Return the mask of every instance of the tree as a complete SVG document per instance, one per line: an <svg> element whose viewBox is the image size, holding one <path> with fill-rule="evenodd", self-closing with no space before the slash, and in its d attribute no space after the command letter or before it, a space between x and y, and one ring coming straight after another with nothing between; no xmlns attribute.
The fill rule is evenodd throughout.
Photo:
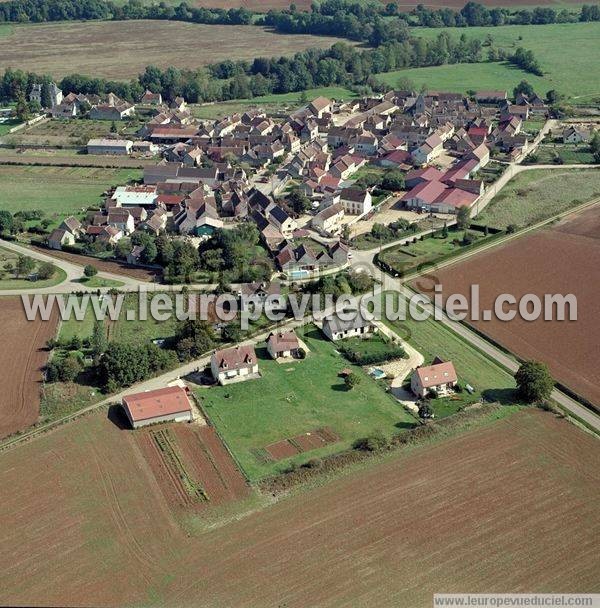
<svg viewBox="0 0 600 608"><path fill-rule="evenodd" d="M429 401L423 401L419 406L418 410L419 418L426 419L433 418L434 412Z"/></svg>
<svg viewBox="0 0 600 608"><path fill-rule="evenodd" d="M388 445L388 441L381 431L376 430L373 434L367 437L357 440L354 444L354 448L356 449L373 452L378 451L384 449Z"/></svg>
<svg viewBox="0 0 600 608"><path fill-rule="evenodd" d="M90 345L94 358L97 360L106 350L108 343L106 332L103 321L95 320L92 335L90 339Z"/></svg>
<svg viewBox="0 0 600 608"><path fill-rule="evenodd" d="M96 267L90 264L89 264L85 266L84 270L84 274L88 279L93 277L97 275L98 271Z"/></svg>
<svg viewBox="0 0 600 608"><path fill-rule="evenodd" d="M290 192L287 198L288 202L292 208L295 213L301 214L309 210L311 206L311 201L299 188L295 187Z"/></svg>
<svg viewBox="0 0 600 608"><path fill-rule="evenodd" d="M50 262L43 262L39 265L37 274L40 280L46 280L51 278L54 274L56 269L54 265Z"/></svg>
<svg viewBox="0 0 600 608"><path fill-rule="evenodd" d="M0 234L7 234L12 232L14 224L13 218L10 212L5 210L0 210Z"/></svg>
<svg viewBox="0 0 600 608"><path fill-rule="evenodd" d="M542 363L534 361L525 361L519 368L515 376L518 392L521 398L528 403L541 402L549 398L554 386L554 381L547 366Z"/></svg>
<svg viewBox="0 0 600 608"><path fill-rule="evenodd" d="M468 229L471 223L470 212L468 207L461 207L457 214L457 225L459 229L464 230Z"/></svg>
<svg viewBox="0 0 600 608"><path fill-rule="evenodd" d="M25 122L29 120L31 116L30 108L22 91L20 91L17 96L15 111L16 116L21 122Z"/></svg>
<svg viewBox="0 0 600 608"><path fill-rule="evenodd" d="M17 278L30 274L35 268L35 263L33 259L27 256L19 255L15 267L15 273Z"/></svg>
<svg viewBox="0 0 600 608"><path fill-rule="evenodd" d="M356 373L352 372L346 376L344 381L347 388L347 389L351 390L360 384L360 378Z"/></svg>
<svg viewBox="0 0 600 608"><path fill-rule="evenodd" d="M395 169L386 172L383 177L382 181L381 186L384 190L393 191L398 191L403 190L405 186L405 182L404 175L401 171Z"/></svg>
<svg viewBox="0 0 600 608"><path fill-rule="evenodd" d="M600 163L600 132L596 131L590 141L590 150L594 157L595 163Z"/></svg>
<svg viewBox="0 0 600 608"><path fill-rule="evenodd" d="M448 237L448 229L447 222L444 222L443 228L442 231L442 238L447 239Z"/></svg>
<svg viewBox="0 0 600 608"><path fill-rule="evenodd" d="M41 89L41 108L52 108L52 98L50 92L50 86L48 82L43 82Z"/></svg>
<svg viewBox="0 0 600 608"><path fill-rule="evenodd" d="M513 95L515 98L520 94L526 95L530 97L534 95L534 90L532 85L525 80L522 80L513 90Z"/></svg>

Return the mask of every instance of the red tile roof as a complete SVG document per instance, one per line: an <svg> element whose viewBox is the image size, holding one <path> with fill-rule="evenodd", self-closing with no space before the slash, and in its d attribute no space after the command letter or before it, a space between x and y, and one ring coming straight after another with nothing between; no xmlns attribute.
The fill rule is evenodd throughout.
<svg viewBox="0 0 600 608"><path fill-rule="evenodd" d="M129 395L123 398L123 404L128 410L131 418L134 422L191 411L191 405L186 391L180 387L168 387L162 389Z"/></svg>
<svg viewBox="0 0 600 608"><path fill-rule="evenodd" d="M430 388L444 384L457 381L457 377L455 369L452 362L442 362L429 366L425 366L417 368L416 371L422 386L425 388Z"/></svg>

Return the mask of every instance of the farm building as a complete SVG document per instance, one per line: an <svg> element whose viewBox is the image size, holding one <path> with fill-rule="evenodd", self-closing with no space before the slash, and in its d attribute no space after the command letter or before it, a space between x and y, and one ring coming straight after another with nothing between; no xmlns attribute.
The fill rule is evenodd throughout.
<svg viewBox="0 0 600 608"><path fill-rule="evenodd" d="M456 385L457 379L457 375L453 363L449 361L445 362L437 357L430 366L424 366L416 368L413 372L411 379L411 389L414 394L421 398L426 397L432 390L439 396L445 396Z"/></svg>
<svg viewBox="0 0 600 608"><path fill-rule="evenodd" d="M343 320L336 316L326 319L323 323L323 331L328 338L332 341L353 337L369 335L378 331L377 326L371 321L364 319L362 315L357 313L351 320Z"/></svg>
<svg viewBox="0 0 600 608"><path fill-rule="evenodd" d="M88 154L103 155L129 155L131 152L133 143L131 140L111 139L89 139L87 146L87 150Z"/></svg>
<svg viewBox="0 0 600 608"><path fill-rule="evenodd" d="M161 422L174 422L191 421L193 417L190 399L186 390L180 387L176 386L125 396L122 401L122 405L130 423L134 429Z"/></svg>
<svg viewBox="0 0 600 608"><path fill-rule="evenodd" d="M247 379L259 372L258 363L256 354L253 346L248 345L246 346L239 346L215 351L211 359L211 368L214 379L223 385L232 382Z"/></svg>

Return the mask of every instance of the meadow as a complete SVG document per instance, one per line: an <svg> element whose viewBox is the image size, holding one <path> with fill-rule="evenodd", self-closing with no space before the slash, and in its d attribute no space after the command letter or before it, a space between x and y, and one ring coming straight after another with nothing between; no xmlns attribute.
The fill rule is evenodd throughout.
<svg viewBox="0 0 600 608"><path fill-rule="evenodd" d="M600 169L563 170L559 169L532 169L519 174L508 183L476 219L478 223L503 229L512 223L521 228L536 223L600 196Z"/></svg>
<svg viewBox="0 0 600 608"><path fill-rule="evenodd" d="M353 441L379 430L389 437L400 428L410 428L416 421L397 401L359 367L351 365L335 351L335 346L324 338L316 328L308 327L302 338L310 351L306 359L280 364L270 359L263 344L257 351L262 378L220 387L196 390L209 417L237 458L248 477L253 480L281 471L294 462L299 463L350 447ZM269 444L326 426L329 427L340 437L340 441L292 458L276 462L264 462L258 456ZM349 367L362 378L360 384L351 390L347 389L342 378L338 377L339 371Z"/></svg>
<svg viewBox="0 0 600 608"><path fill-rule="evenodd" d="M600 23L567 23L533 26L471 27L467 28L414 28L414 34L430 39L445 31L455 38L464 35L469 39L475 38L483 41L487 36L491 37L493 46L512 52L520 46L533 51L544 72L544 77L539 77L504 63L482 64L459 64L406 70L388 73L379 77L390 84L396 84L400 77L410 78L418 87L424 85L431 89L438 89L462 92L471 89L505 89L509 91L523 79L527 79L541 96L551 89L555 89L574 100L584 100L600 95L600 65L597 59L600 53Z"/></svg>
<svg viewBox="0 0 600 608"><path fill-rule="evenodd" d="M42 210L46 217L52 219L54 226L70 214L82 215L89 206L100 205L103 193L111 187L141 178L141 171L125 169L109 169L73 167L27 166L0 166L0 208L14 213L21 210Z"/></svg>
<svg viewBox="0 0 600 608"><path fill-rule="evenodd" d="M18 256L12 251L6 248L0 247L0 290L5 290L12 289L16 290L21 289L38 289L52 287L61 283L66 279L66 275L65 271L55 266L54 275L47 279L32 281L26 278L15 278L13 269L16 267ZM32 271L33 275L39 268L41 262L35 261L35 265Z"/></svg>
<svg viewBox="0 0 600 608"><path fill-rule="evenodd" d="M75 73L122 80L127 80L140 74L148 64L160 67L198 68L204 65L229 59L236 60L251 59L259 55L290 55L308 48L329 47L340 39L326 36L296 35L279 35L260 27L252 26L207 25L172 21L105 21L49 23L30 25L14 25L8 35L0 36L0 71L8 67L49 74L56 78Z"/></svg>

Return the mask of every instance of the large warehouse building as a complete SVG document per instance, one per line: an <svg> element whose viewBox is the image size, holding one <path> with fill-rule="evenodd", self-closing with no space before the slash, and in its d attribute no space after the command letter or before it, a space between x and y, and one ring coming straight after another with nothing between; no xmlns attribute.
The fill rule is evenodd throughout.
<svg viewBox="0 0 600 608"><path fill-rule="evenodd" d="M191 421L193 417L191 403L187 391L179 386L175 386L126 396L122 399L122 405L131 425L134 429L161 422L174 422Z"/></svg>

